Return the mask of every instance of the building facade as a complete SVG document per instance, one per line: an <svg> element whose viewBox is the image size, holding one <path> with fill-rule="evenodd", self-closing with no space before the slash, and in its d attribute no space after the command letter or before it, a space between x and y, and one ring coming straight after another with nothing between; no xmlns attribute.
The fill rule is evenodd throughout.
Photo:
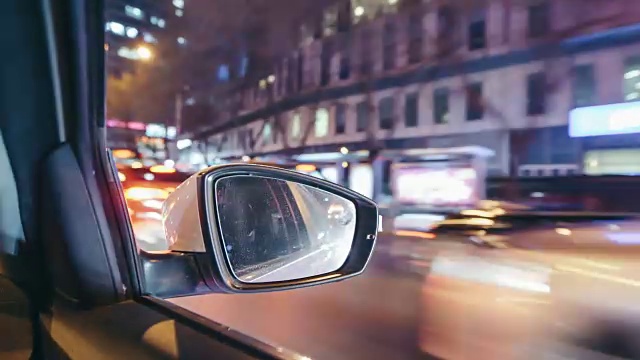
<svg viewBox="0 0 640 360"><path fill-rule="evenodd" d="M635 167L615 164L621 156L631 162L640 146L640 138L627 128L620 130L626 120L618 121L618 131L572 136L569 130L572 111L583 108L581 118L596 124L621 115L603 112L599 105L620 104L624 114L630 116L640 95L640 8L628 7L626 1L572 0L544 1L484 1L482 7L459 5L473 2L455 2L411 1L352 1L345 6L340 3L326 10L323 36L310 37L269 75L241 93L241 112L226 119L219 119L200 131L183 134L185 159L194 156L210 164L221 159L276 154L337 153L343 148L353 151L379 149L449 148L475 146L491 150L494 155L489 159L488 173L494 175L518 174L522 176L562 175L586 172L592 174L605 172L633 173ZM348 27L338 20L346 8L349 15Z"/></svg>
<svg viewBox="0 0 640 360"><path fill-rule="evenodd" d="M158 42L163 33L179 18L183 16L184 8L184 0L110 0L105 5L105 48L107 73L118 75L125 72L133 72L136 61L143 61L153 56L153 48Z"/></svg>

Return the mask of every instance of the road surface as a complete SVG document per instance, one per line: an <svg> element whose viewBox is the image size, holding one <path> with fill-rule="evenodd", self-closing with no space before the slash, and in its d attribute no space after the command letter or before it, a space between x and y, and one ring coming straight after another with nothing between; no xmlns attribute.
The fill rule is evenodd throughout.
<svg viewBox="0 0 640 360"><path fill-rule="evenodd" d="M385 244L388 238L379 242L380 252L375 254L366 272L362 275L342 282L289 291L258 294L215 294L171 299L174 303L208 318L271 344L284 347L314 359L328 359L332 360L347 359L422 359L417 343L417 330L419 325L421 277L396 270L390 266ZM159 233L151 221L134 225L138 232L146 237L150 234ZM145 238L140 246L156 248L162 244L162 239Z"/></svg>

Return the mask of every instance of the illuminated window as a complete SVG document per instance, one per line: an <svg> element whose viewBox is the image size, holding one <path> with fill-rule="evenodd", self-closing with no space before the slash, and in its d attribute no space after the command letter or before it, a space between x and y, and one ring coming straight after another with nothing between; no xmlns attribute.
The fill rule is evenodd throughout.
<svg viewBox="0 0 640 360"><path fill-rule="evenodd" d="M230 77L229 66L225 64L219 66L217 76L219 81L225 82L229 80Z"/></svg>
<svg viewBox="0 0 640 360"><path fill-rule="evenodd" d="M127 27L126 30L126 36L130 38L135 38L138 34L138 30L134 27Z"/></svg>
<svg viewBox="0 0 640 360"><path fill-rule="evenodd" d="M123 24L116 22L111 22L107 23L107 25L108 28L112 33L123 36L125 35L125 27Z"/></svg>
<svg viewBox="0 0 640 360"><path fill-rule="evenodd" d="M262 137L263 135L263 142L266 144L270 144L273 139L272 136L272 127L270 123L266 123L264 126L263 132Z"/></svg>
<svg viewBox="0 0 640 360"><path fill-rule="evenodd" d="M300 120L300 114L298 113L294 113L291 119L290 130L290 134L292 139L296 139L300 138L300 131L301 127Z"/></svg>
<svg viewBox="0 0 640 360"><path fill-rule="evenodd" d="M624 97L625 101L636 101L640 100L640 56L635 56L628 58L625 62L625 70L623 78L623 85Z"/></svg>
<svg viewBox="0 0 640 360"><path fill-rule="evenodd" d="M126 4L125 9L125 14L128 16L138 19L142 19L144 18L144 14L142 10L136 7L131 6Z"/></svg>
<svg viewBox="0 0 640 360"><path fill-rule="evenodd" d="M435 89L433 96L433 112L434 120L436 124L445 124L449 122L449 90L445 88Z"/></svg>
<svg viewBox="0 0 640 360"><path fill-rule="evenodd" d="M157 43L157 38L156 40L155 36L150 33L145 32L144 34L143 32L143 38L145 42L150 43Z"/></svg>
<svg viewBox="0 0 640 360"><path fill-rule="evenodd" d="M315 137L320 138L328 135L329 123L329 112L324 108L320 108L316 111L314 127L315 131Z"/></svg>

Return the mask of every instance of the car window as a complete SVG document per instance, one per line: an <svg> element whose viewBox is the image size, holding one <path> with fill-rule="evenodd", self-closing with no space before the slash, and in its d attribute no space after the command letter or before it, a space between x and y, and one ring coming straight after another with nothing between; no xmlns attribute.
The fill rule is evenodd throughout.
<svg viewBox="0 0 640 360"><path fill-rule="evenodd" d="M105 0L106 118L108 143L114 152L137 244L140 251L167 252L170 245L163 228L162 203L187 177L209 166L232 163L256 163L294 170L345 186L374 200L380 206L381 226L367 270L357 279L294 291L241 295L211 294L169 299L173 303L254 338L319 359L360 358L368 359L415 358L428 354L440 358L501 358L514 349L536 348L540 343L514 344L503 353L504 340L485 343L498 345L495 353L485 354L469 332L449 339L447 329L476 331L494 318L479 312L441 310L427 295L432 288L431 265L442 242L490 239L496 248L474 249L463 256L492 256L491 261L470 261L494 285L543 292L549 288L512 279L529 276L518 270L502 278L481 267L497 258L516 256L495 244L505 241L536 252L545 247L576 248L593 240L614 248L636 242L635 220L640 211L640 122L640 51L636 47L640 33L640 12L632 10L627 0L442 0L165 0L161 1ZM260 254L243 252L242 240L290 250L305 247L291 243L333 235L317 230L343 220L344 207L322 201L311 217L286 205L288 199L318 196L300 189L271 192L267 185L240 192L219 188L231 225L222 236L235 239L230 255L245 272ZM601 261L598 272L625 266ZM273 250L263 263L287 255ZM491 340L523 331L509 328ZM502 293L490 301L516 302ZM428 313L431 306L446 315ZM427 318L438 327L429 330Z"/></svg>

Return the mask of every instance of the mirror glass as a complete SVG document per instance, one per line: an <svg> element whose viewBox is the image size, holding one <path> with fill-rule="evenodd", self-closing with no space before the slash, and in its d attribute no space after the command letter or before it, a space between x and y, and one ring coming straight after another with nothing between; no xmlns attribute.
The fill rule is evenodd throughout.
<svg viewBox="0 0 640 360"><path fill-rule="evenodd" d="M221 178L215 184L218 221L225 251L234 274L240 281L258 283L292 280L329 273L338 269L345 263L350 251L356 228L356 207L351 201L331 193L309 186L289 181L257 176L240 175Z"/></svg>

